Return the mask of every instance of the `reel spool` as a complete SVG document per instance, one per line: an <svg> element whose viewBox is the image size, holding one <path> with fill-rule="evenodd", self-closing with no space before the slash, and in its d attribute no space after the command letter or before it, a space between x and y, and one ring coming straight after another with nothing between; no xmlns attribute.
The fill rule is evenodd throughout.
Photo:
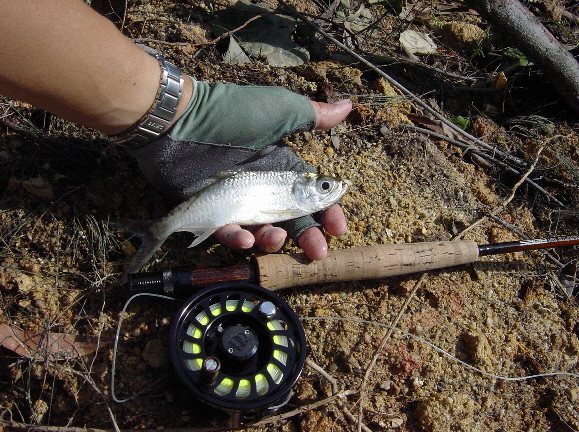
<svg viewBox="0 0 579 432"><path fill-rule="evenodd" d="M306 356L306 345L304 329L297 316L284 300L272 292L250 283L241 282L211 285L197 292L185 302L173 320L170 343L172 360L177 373L198 400L213 407L230 412L242 413L245 420L273 412L286 403L291 395L291 389L301 374Z"/></svg>

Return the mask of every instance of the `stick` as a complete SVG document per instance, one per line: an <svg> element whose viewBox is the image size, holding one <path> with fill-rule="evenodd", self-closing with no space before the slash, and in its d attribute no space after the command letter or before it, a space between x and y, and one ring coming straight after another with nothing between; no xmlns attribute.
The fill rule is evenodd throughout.
<svg viewBox="0 0 579 432"><path fill-rule="evenodd" d="M324 369L309 358L306 360L306 364L317 372L325 378L331 384L332 388L332 393L337 394L339 390L338 389L338 384L337 380L327 373ZM339 402L340 407L349 419L355 422L358 420L340 400ZM362 429L365 432L372 432L366 425L362 424Z"/></svg>
<svg viewBox="0 0 579 432"><path fill-rule="evenodd" d="M504 34L508 34L509 40L514 40L518 47L538 64L549 78L548 80L575 110L579 114L579 65L571 53L562 46L557 40L541 23L538 19L517 0L484 0L480 2L473 2L475 7L487 14L490 19Z"/></svg>

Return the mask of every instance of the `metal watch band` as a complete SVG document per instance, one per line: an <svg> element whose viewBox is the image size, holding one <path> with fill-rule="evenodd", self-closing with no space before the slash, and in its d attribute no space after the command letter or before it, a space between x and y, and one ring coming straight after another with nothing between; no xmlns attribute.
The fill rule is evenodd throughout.
<svg viewBox="0 0 579 432"><path fill-rule="evenodd" d="M138 147L148 143L162 135L169 127L169 125L175 116L177 108L183 94L184 80L181 72L178 67L166 61L164 57L159 54L155 55L159 63L162 71L159 88L156 98L149 111L133 126L126 131L118 135L111 136L110 139L117 143L123 143L133 147Z"/></svg>

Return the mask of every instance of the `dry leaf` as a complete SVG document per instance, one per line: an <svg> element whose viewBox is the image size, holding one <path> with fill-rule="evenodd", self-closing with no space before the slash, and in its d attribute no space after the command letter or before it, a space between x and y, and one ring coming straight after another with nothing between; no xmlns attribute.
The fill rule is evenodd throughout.
<svg viewBox="0 0 579 432"><path fill-rule="evenodd" d="M414 124L419 125L434 132L444 135L452 139L456 139L460 140L461 136L457 134L454 130L440 120L434 120L423 116L412 114L407 114L407 116Z"/></svg>
<svg viewBox="0 0 579 432"><path fill-rule="evenodd" d="M502 91L506 89L507 85L507 78L505 74L502 71L498 73L494 79L493 83L493 87L495 90Z"/></svg>
<svg viewBox="0 0 579 432"><path fill-rule="evenodd" d="M44 361L48 359L52 361L70 359L79 357L90 354L96 351L98 345L96 337L85 337L63 333L38 333L28 332L14 328L5 324L0 324L0 346L10 350L20 356L28 358L37 361Z"/></svg>

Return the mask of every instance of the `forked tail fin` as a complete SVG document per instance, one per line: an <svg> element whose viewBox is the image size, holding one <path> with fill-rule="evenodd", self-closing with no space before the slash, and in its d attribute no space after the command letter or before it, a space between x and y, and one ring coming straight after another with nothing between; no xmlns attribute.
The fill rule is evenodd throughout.
<svg viewBox="0 0 579 432"><path fill-rule="evenodd" d="M126 268L121 279L121 283L125 283L127 281L129 273L136 273L150 260L155 253L163 244L170 234L161 233L156 230L154 224L145 222L136 224L128 226L125 225L126 230L131 232L141 238L141 243L137 251Z"/></svg>

